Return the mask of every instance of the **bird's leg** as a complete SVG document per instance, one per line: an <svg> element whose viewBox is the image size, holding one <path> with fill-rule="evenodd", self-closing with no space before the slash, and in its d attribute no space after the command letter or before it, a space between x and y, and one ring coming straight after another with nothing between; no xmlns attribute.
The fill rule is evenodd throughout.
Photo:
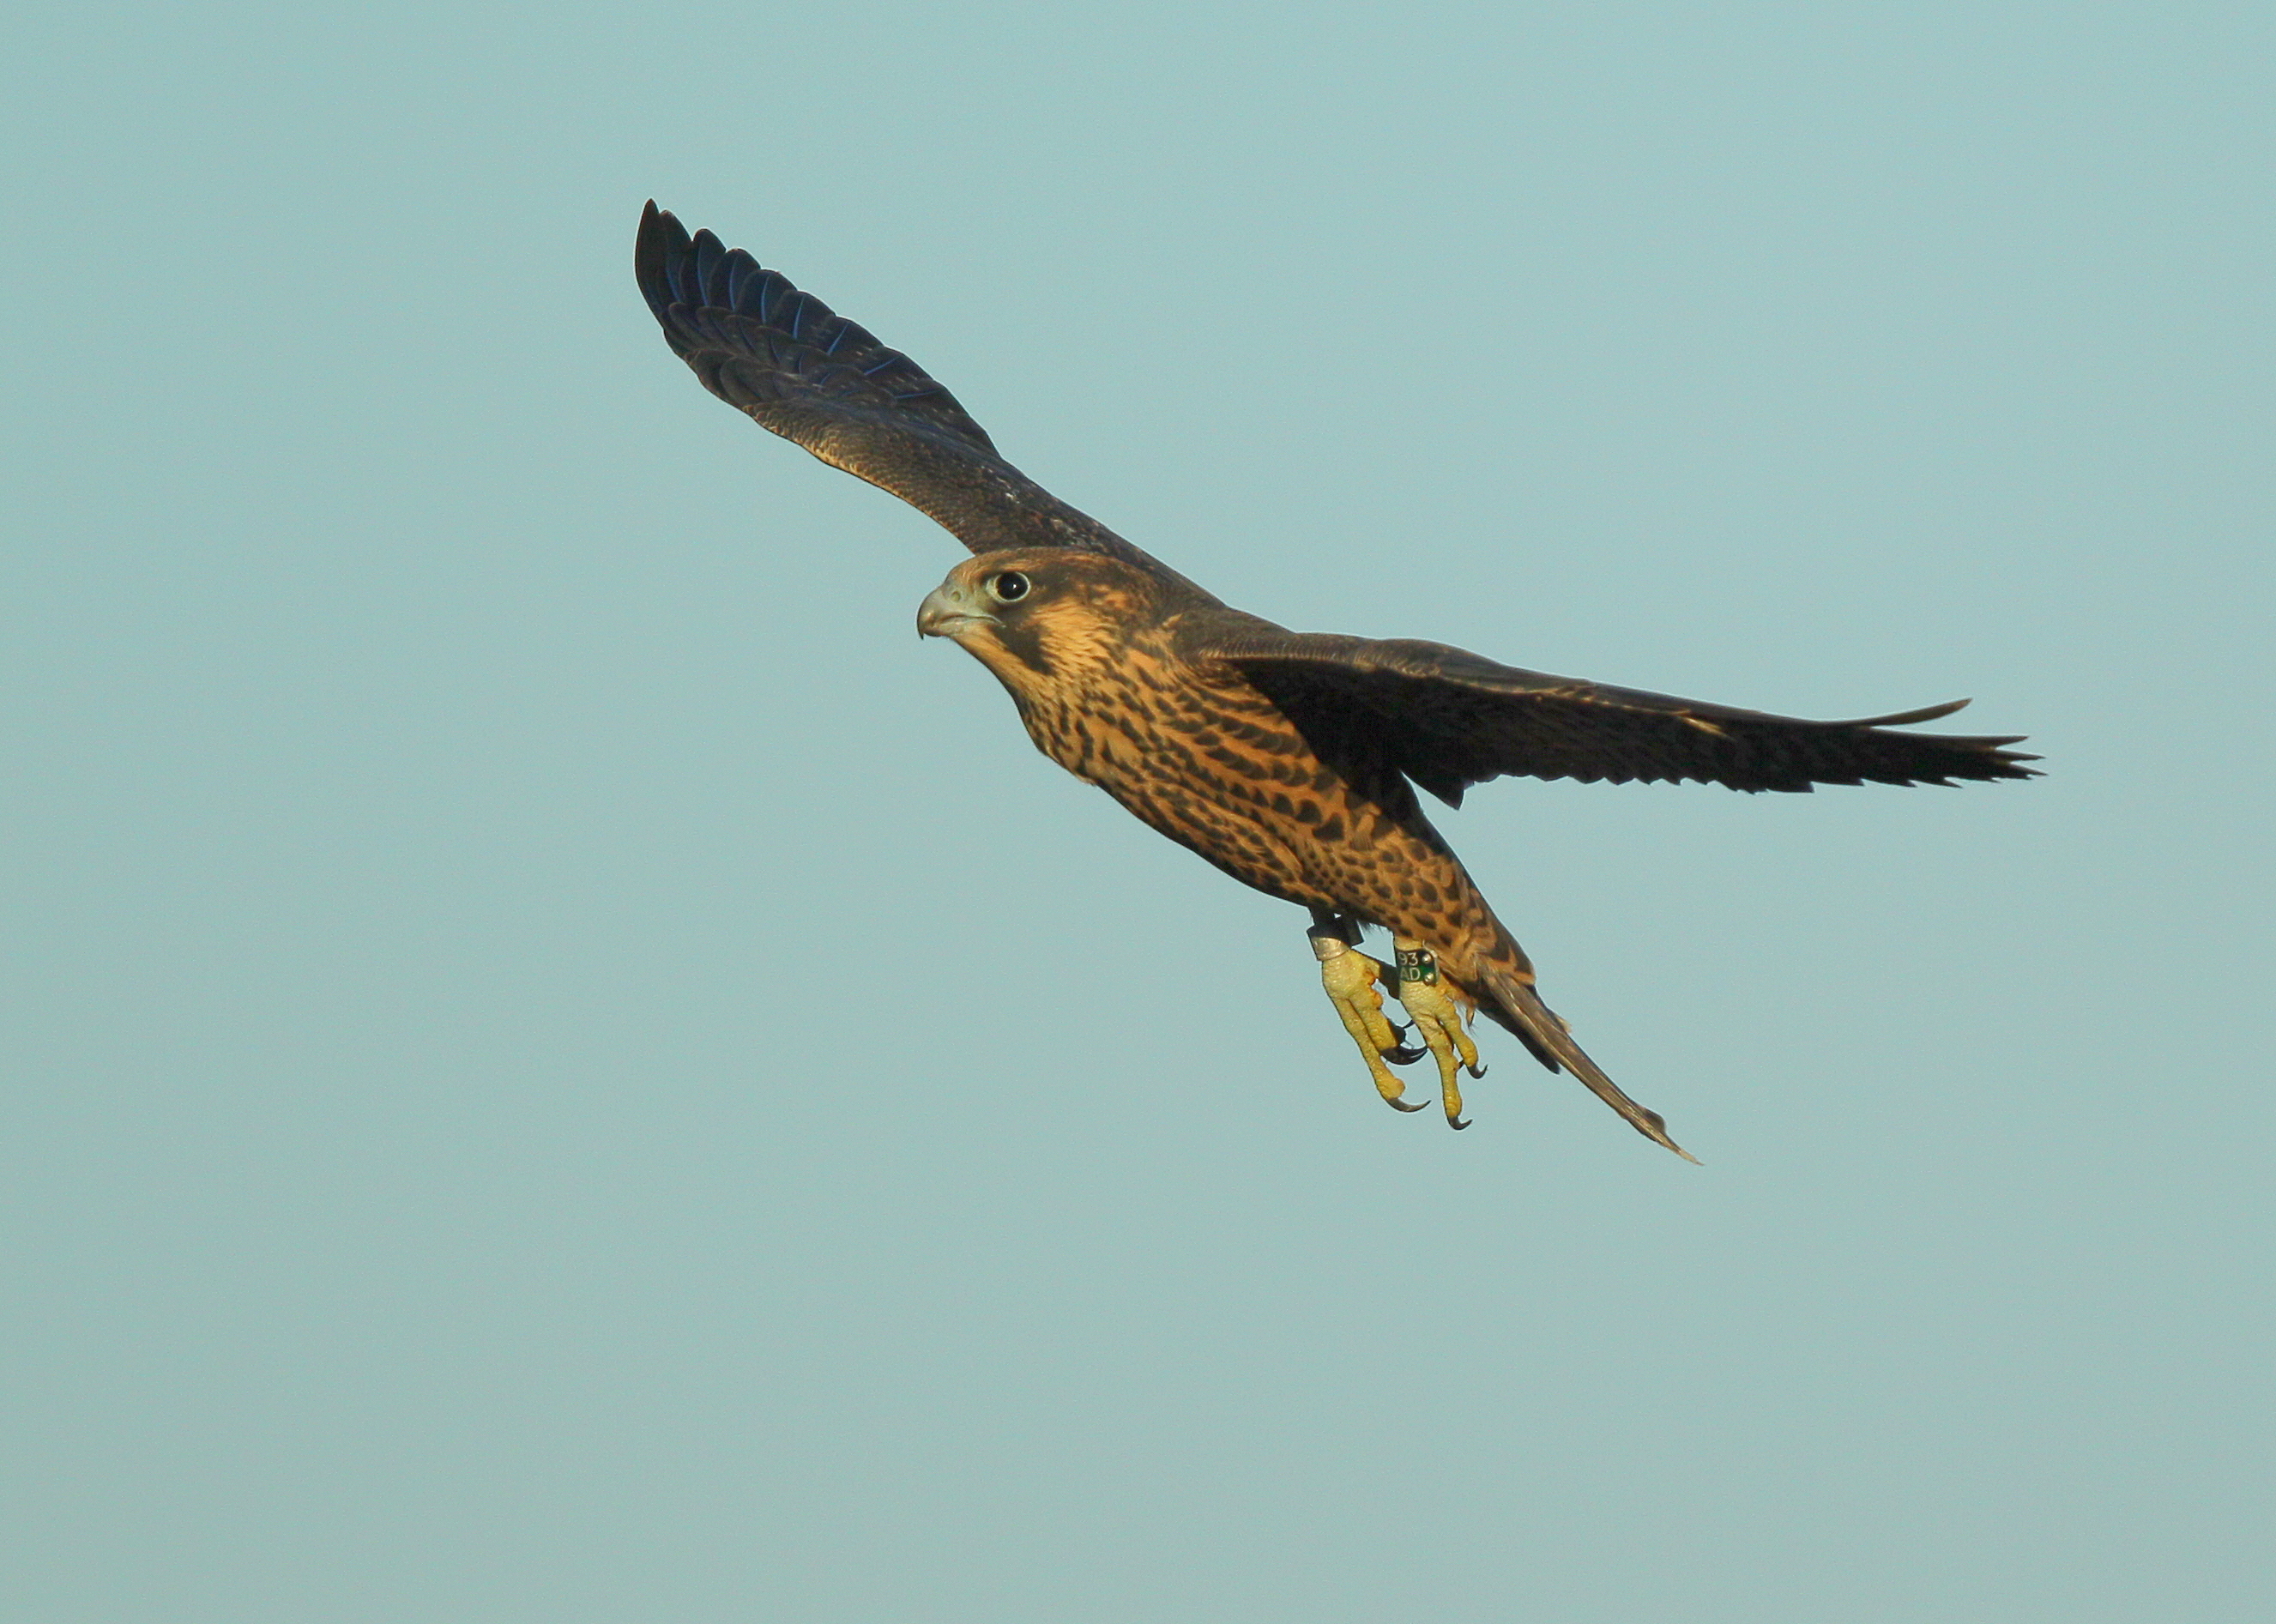
<svg viewBox="0 0 2276 1624"><path fill-rule="evenodd" d="M1461 1118L1462 1102L1457 1070L1466 1067L1474 1080L1485 1074L1476 1045L1464 1028L1476 1006L1440 979L1434 953L1417 939L1394 935L1399 998L1438 1063L1442 1081L1442 1104L1450 1127L1459 1130L1469 1125Z"/></svg>
<svg viewBox="0 0 2276 1624"><path fill-rule="evenodd" d="M1422 1110L1422 1104L1403 1102L1404 1085L1385 1065L1386 1059L1403 1066L1420 1059L1425 1051L1401 1047L1400 1031L1384 1016L1377 981L1391 975L1389 968L1356 949L1357 922L1316 909L1308 936L1321 967L1322 983L1345 1028L1361 1051L1380 1097L1393 1108L1406 1112Z"/></svg>

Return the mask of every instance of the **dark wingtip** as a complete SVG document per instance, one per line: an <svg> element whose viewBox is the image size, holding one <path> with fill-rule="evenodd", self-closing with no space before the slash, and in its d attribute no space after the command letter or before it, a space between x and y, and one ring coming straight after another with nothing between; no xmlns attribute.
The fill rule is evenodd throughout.
<svg viewBox="0 0 2276 1624"><path fill-rule="evenodd" d="M1984 770L1961 774L1980 781L2027 780L2044 776L2043 770L2023 764L2042 760L2041 755L2005 747L2024 741L2023 736L1974 739L1966 742L1979 748Z"/></svg>
<svg viewBox="0 0 2276 1624"><path fill-rule="evenodd" d="M1963 698L1902 712L1870 718L1852 725L1875 727L1908 725L1938 719L1955 713L1971 704L1972 699Z"/></svg>
<svg viewBox="0 0 2276 1624"><path fill-rule="evenodd" d="M634 265L636 280L653 313L660 319L672 301L670 270L672 261L690 247L690 236L671 211L661 209L652 198L643 209L636 239Z"/></svg>
<svg viewBox="0 0 2276 1624"><path fill-rule="evenodd" d="M1896 713L1855 718L1817 725L1834 728L1882 728L1904 726L1938 719L1955 713L1969 705L1973 700L1965 698Z"/></svg>

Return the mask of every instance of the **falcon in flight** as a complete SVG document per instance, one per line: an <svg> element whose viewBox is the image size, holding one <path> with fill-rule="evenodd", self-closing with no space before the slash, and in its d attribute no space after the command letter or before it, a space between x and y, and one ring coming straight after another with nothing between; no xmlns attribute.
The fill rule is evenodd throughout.
<svg viewBox="0 0 2276 1624"><path fill-rule="evenodd" d="M1458 807L1467 786L1507 774L1590 781L1707 781L1745 791L1809 792L1816 784L1935 784L2034 777L2014 737L1961 737L1896 731L1955 712L1966 701L1855 721L1802 720L1521 670L1438 642L1297 633L1232 607L1022 475L947 391L908 358L706 231L694 233L649 202L636 239L636 279L670 345L713 394L825 461L892 493L940 523L973 553L922 601L917 630L957 642L1000 680L1039 750L1158 831L1248 885L1310 910L1309 940L1328 995L1385 1103L1413 1112L1392 1066L1434 1058L1446 1121L1464 1127L1458 1073L1483 1075L1467 1024L1481 1010L1551 1070L1568 1070L1640 1133L1686 1158L1656 1113L1629 1098L1586 1054L1537 994L1533 966L1423 812L1417 788ZM1369 924L1391 933L1392 965L1357 951ZM1377 983L1392 985L1412 1028L1386 1019Z"/></svg>

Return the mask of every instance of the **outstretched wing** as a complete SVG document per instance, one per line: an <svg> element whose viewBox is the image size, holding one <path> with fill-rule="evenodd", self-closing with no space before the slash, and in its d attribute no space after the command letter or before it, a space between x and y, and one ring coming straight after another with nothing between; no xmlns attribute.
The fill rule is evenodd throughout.
<svg viewBox="0 0 2276 1624"><path fill-rule="evenodd" d="M671 346L714 394L825 461L898 496L944 526L975 553L1018 546L1065 546L1109 554L1164 575L1171 572L1094 520L1055 498L998 455L989 436L950 394L915 363L740 250L728 250L707 230L690 235L675 217L650 201L643 213L634 254L637 280Z"/></svg>
<svg viewBox="0 0 2276 1624"><path fill-rule="evenodd" d="M1180 644L1188 657L1221 659L1235 666L1326 754L1341 740L1360 745L1448 803L1459 806L1465 786L1505 775L1612 782L1701 780L1747 791L1807 792L1817 784L1938 784L2037 776L2021 763L2038 758L2007 749L2021 737L1957 737L1893 731L1958 711L1966 701L1858 720L1814 722L1515 669L1440 643L1288 632L1248 617L1222 611L1194 616Z"/></svg>

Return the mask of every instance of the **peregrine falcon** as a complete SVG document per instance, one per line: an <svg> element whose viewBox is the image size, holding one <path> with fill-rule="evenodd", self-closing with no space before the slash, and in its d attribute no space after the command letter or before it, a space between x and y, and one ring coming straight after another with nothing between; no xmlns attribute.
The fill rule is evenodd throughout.
<svg viewBox="0 0 2276 1624"><path fill-rule="evenodd" d="M2035 777L2015 736L1955 736L1896 731L1956 712L1965 700L1855 721L1804 720L1521 670L1438 642L1294 632L1227 604L1022 475L947 391L906 356L706 231L691 234L651 201L641 219L634 257L638 282L671 346L711 391L773 432L918 507L971 551L922 603L918 632L954 641L1003 684L1036 747L1157 831L1251 887L1310 910L1308 936L1328 995L1385 1103L1414 1112L1393 1066L1434 1059L1445 1120L1465 1127L1459 1074L1484 1074L1468 1025L1482 1011L1551 1071L1568 1070L1640 1133L1689 1160L1657 1113L1631 1100L1585 1053L1536 992L1534 968L1423 811L1416 789L1458 807L1468 786L1504 775L1612 782L1699 780L1746 791L1808 792L1818 784L1935 784ZM1358 951L1365 925L1391 934L1392 963ZM1412 1029L1385 1016L1381 984L1392 986Z"/></svg>

